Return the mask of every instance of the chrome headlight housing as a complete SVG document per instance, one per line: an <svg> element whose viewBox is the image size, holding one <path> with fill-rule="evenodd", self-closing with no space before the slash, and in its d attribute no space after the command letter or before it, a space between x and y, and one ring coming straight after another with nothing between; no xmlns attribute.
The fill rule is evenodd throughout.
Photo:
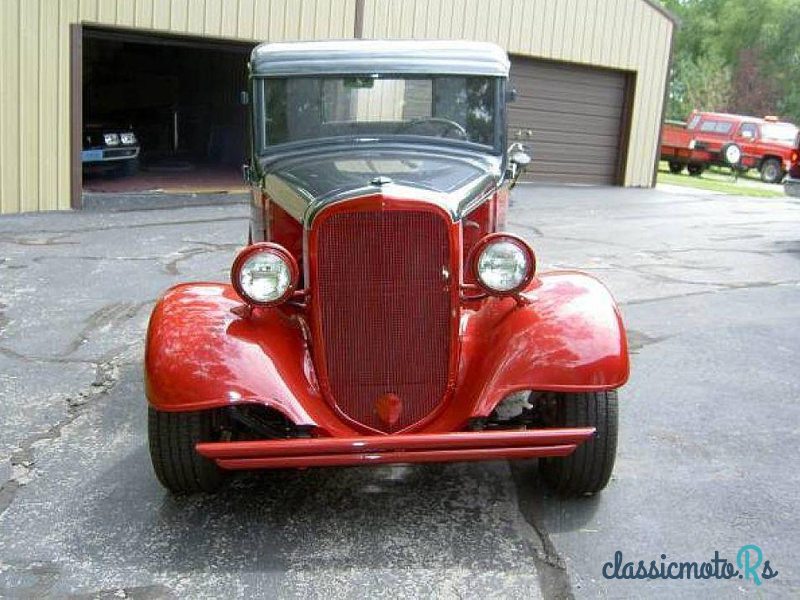
<svg viewBox="0 0 800 600"><path fill-rule="evenodd" d="M241 251L235 260L231 272L232 285L243 300L249 304L259 306L273 306L288 300L296 288L299 272L296 260L286 249L276 244L263 242L251 245Z"/></svg>
<svg viewBox="0 0 800 600"><path fill-rule="evenodd" d="M480 286L491 295L502 296L513 295L522 291L531 281L535 273L536 262L533 251L524 240L516 236L502 233L489 235L478 242L473 252L473 273Z"/></svg>
<svg viewBox="0 0 800 600"><path fill-rule="evenodd" d="M120 136L116 133L103 133L103 137L105 145L110 146L114 146L119 145L120 141Z"/></svg>
<svg viewBox="0 0 800 600"><path fill-rule="evenodd" d="M137 140L133 132L122 132L119 136L121 143L125 145L131 145L136 144Z"/></svg>

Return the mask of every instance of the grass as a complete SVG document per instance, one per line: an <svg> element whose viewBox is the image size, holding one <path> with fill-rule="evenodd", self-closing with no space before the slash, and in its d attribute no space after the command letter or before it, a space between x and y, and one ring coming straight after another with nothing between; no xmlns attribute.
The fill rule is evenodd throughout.
<svg viewBox="0 0 800 600"><path fill-rule="evenodd" d="M685 171L678 175L670 173L667 162L659 162L658 183L688 187L733 195L755 197L784 197L783 185L774 184L765 184L751 175L740 175L737 181L734 180L729 170L715 167L708 169L699 177L689 176Z"/></svg>

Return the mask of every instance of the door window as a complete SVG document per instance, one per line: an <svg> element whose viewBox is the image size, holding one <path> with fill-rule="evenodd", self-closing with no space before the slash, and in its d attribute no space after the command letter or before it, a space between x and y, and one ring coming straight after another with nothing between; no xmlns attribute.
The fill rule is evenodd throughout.
<svg viewBox="0 0 800 600"><path fill-rule="evenodd" d="M750 140L754 140L757 136L757 125L753 123L745 123L741 125L739 134L743 138Z"/></svg>

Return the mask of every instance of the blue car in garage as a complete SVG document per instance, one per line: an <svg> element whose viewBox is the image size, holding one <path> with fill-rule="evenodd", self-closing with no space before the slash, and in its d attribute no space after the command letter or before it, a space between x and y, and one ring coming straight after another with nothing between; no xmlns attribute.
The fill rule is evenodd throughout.
<svg viewBox="0 0 800 600"><path fill-rule="evenodd" d="M112 170L124 175L132 175L138 171L139 163L140 146L137 137L130 127L118 127L100 124L90 124L84 126L81 158L84 170Z"/></svg>

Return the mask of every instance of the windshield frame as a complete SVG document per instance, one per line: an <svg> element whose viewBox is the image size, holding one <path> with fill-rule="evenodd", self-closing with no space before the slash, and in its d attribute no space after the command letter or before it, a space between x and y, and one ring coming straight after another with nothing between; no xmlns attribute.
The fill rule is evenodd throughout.
<svg viewBox="0 0 800 600"><path fill-rule="evenodd" d="M271 75L251 74L250 79L252 118L251 145L255 157L268 158L278 154L302 149L310 145L324 145L370 143L395 143L430 146L443 146L498 156L504 155L506 136L505 128L506 112L505 93L507 78L493 75L480 75L494 80L494 129L492 145L438 136L406 134L342 135L311 138L274 144L266 144L266 128L265 85L271 79L364 77L393 79L408 78L459 77L463 75L444 72L424 74L416 73L398 73L393 72L356 74L346 73L330 73L307 75Z"/></svg>

